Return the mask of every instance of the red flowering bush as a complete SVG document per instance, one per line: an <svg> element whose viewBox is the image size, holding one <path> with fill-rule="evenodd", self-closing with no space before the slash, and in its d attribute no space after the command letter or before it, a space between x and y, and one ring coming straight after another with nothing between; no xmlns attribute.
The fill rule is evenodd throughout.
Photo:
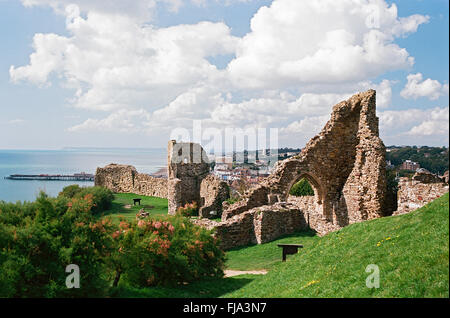
<svg viewBox="0 0 450 318"><path fill-rule="evenodd" d="M119 229L111 235L117 242L117 250L111 260L116 269L116 277L114 285L118 283L120 276L124 277L126 281L135 286L167 285L192 281L204 276L211 276L222 277L225 255L218 245L216 239L211 236L211 232L192 224L188 219L176 216L165 220L158 220L146 219L131 223L124 221L120 222Z"/></svg>
<svg viewBox="0 0 450 318"><path fill-rule="evenodd" d="M177 215L186 217L197 216L198 216L198 207L196 202L191 202L193 203L186 203L183 207L179 207L176 212Z"/></svg>

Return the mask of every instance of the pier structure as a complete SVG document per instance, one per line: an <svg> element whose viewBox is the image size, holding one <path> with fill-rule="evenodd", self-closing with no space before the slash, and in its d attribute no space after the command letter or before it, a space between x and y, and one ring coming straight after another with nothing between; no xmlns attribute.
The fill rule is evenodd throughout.
<svg viewBox="0 0 450 318"><path fill-rule="evenodd" d="M86 173L77 173L72 175L56 174L32 174L28 175L22 174L15 174L8 176L4 177L5 179L14 180L31 180L54 181L94 181L94 175Z"/></svg>

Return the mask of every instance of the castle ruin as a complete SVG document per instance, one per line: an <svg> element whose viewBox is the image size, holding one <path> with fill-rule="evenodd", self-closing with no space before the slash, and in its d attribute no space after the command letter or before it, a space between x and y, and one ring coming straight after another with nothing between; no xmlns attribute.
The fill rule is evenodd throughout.
<svg viewBox="0 0 450 318"><path fill-rule="evenodd" d="M273 171L264 181L249 191L237 202L231 205L224 201L228 198L229 193L227 184L210 174L210 165L205 152L199 144L191 143L181 143L171 140L168 145L168 180L158 181L141 176L130 166L108 166L97 170L95 185L103 185L117 192L128 192L165 197L169 203L168 214L175 214L178 208L192 202L198 202L200 219L192 221L199 225L215 230L215 235L219 238L224 249L255 243L264 243L299 230L310 228L314 230L320 235L339 229L347 225L387 215L386 194L386 170L385 147L379 136L379 125L376 113L376 93L373 89L363 93L359 93L333 107L330 119L319 134L312 138L297 156L278 162ZM291 187L302 178L307 179L314 190L314 196L294 197L289 194ZM221 222L208 220L213 215L221 215ZM435 197L437 192L441 193L442 187L438 185L439 191L434 191L430 197Z"/></svg>

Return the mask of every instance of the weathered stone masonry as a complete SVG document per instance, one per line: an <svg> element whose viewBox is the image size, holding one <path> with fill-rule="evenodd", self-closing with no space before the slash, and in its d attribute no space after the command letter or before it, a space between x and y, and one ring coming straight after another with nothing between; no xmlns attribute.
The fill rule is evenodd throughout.
<svg viewBox="0 0 450 318"><path fill-rule="evenodd" d="M167 179L161 178L156 178L146 174L138 173L134 166L128 165L111 164L101 168L97 168L95 179L95 185L105 187L116 193L135 193L141 195L151 196L164 198L168 198L168 184Z"/></svg>
<svg viewBox="0 0 450 318"><path fill-rule="evenodd" d="M227 183L221 180L217 177L211 174L202 180L200 187L200 203L201 207L199 210L199 216L203 218L207 218L221 216L223 203L226 200L230 197L230 189Z"/></svg>
<svg viewBox="0 0 450 318"><path fill-rule="evenodd" d="M225 203L221 222L199 220L195 223L211 228L215 228L215 234L220 240L224 249L254 243L262 243L270 241L282 235L308 228L315 229L320 236L349 224L383 216L386 190L385 147L379 136L375 91L370 90L364 93L357 94L349 99L334 106L330 119L320 133L311 139L299 155L278 163L273 173L258 186L247 193L242 200L230 206ZM289 195L290 188L301 178L307 178L316 193L311 197L296 198Z"/></svg>
<svg viewBox="0 0 450 318"><path fill-rule="evenodd" d="M289 191L294 183L302 178L306 178L315 190L314 211L302 211L309 214L317 223L315 230L322 234L334 229L342 227L352 223L383 216L383 211L386 188L385 157L385 146L379 137L378 122L376 115L376 94L373 89L356 95L334 106L330 119L320 133L309 141L307 145L298 156L279 162L273 173L255 189L250 191L242 201L228 207L221 216L223 221L255 207L288 201Z"/></svg>
<svg viewBox="0 0 450 318"><path fill-rule="evenodd" d="M168 210L169 214L175 214L177 209L188 203L196 202L199 207L199 213L201 217L210 217L210 213L214 211L215 215L220 215L222 211L222 202L229 197L228 185L214 176L210 174L210 166L206 153L200 145L195 143L177 143L174 139L168 142L168 194L169 205Z"/></svg>
<svg viewBox="0 0 450 318"><path fill-rule="evenodd" d="M177 143L171 140L168 145L168 179L162 178L156 178L146 174L138 173L133 166L127 165L111 164L103 168L97 168L95 179L95 185L105 187L116 193L132 193L149 196L159 197L168 199L169 209L169 214L175 214L177 209L188 203L196 202L199 207L199 213L201 217L211 217L220 216L222 212L222 202L226 200L229 196L229 188L227 184L209 173L210 168L208 160L205 152L200 145L193 143Z"/></svg>
<svg viewBox="0 0 450 318"><path fill-rule="evenodd" d="M441 178L428 172L422 171L424 172L418 172L410 179L405 177L400 179L399 183L398 198L398 209L394 213L394 215L404 214L421 207L448 192L449 191L448 176L448 172L446 177Z"/></svg>
<svg viewBox="0 0 450 318"><path fill-rule="evenodd" d="M207 219L193 220L195 224L211 229L215 228L215 236L220 239L222 249L229 249L238 246L243 246L251 244L260 244L268 242L286 234L291 234L302 229L307 229L309 225L302 212L295 205L280 203L258 207L237 215L225 221L219 222L215 222Z"/></svg>

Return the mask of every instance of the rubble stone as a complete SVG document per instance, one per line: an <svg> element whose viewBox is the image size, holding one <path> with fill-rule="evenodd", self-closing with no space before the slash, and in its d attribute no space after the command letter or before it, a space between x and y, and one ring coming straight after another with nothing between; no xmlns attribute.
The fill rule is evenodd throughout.
<svg viewBox="0 0 450 318"><path fill-rule="evenodd" d="M421 207L441 196L449 191L449 186L448 182L445 182L445 178L441 178L427 171L418 171L411 179L404 177L399 179L398 198L398 209L392 215L397 215L404 214Z"/></svg>

